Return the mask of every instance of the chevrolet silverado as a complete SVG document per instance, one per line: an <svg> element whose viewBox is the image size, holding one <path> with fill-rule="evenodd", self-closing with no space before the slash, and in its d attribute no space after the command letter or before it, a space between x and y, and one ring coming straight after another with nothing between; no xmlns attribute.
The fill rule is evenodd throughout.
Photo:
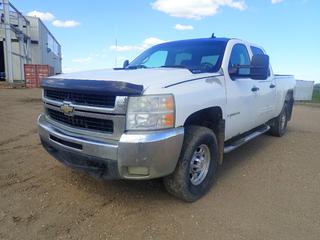
<svg viewBox="0 0 320 240"><path fill-rule="evenodd" d="M130 63L125 61L123 68L90 71L58 75L42 80L44 111L38 118L39 135L43 146L55 158L66 165L103 179L125 179L136 180L162 178L167 191L181 199L192 202L203 196L212 186L218 164L223 164L223 155L264 133L280 137L286 132L288 122L291 118L294 99L295 79L289 75L275 75L269 62L269 57L262 47L239 39L219 38L213 36L209 38L176 41L163 43L146 50Z"/></svg>

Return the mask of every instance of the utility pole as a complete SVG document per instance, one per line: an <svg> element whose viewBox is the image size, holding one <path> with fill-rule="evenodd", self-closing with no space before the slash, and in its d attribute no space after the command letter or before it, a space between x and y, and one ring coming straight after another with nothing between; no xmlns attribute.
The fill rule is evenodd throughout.
<svg viewBox="0 0 320 240"><path fill-rule="evenodd" d="M10 16L10 9L9 0L3 0L4 17L5 33L5 42L6 66L6 78L9 83L13 84L13 77L12 54L11 35Z"/></svg>
<svg viewBox="0 0 320 240"><path fill-rule="evenodd" d="M118 52L118 46L117 31L117 27L118 26L114 25L114 29L115 41L115 66L113 67L117 68L118 62L118 54L117 56Z"/></svg>
<svg viewBox="0 0 320 240"><path fill-rule="evenodd" d="M117 57L118 45L117 38L115 41L116 50L115 63L115 68L117 68Z"/></svg>
<svg viewBox="0 0 320 240"><path fill-rule="evenodd" d="M25 52L26 58L26 62L27 64L31 63L31 44L30 29L30 23L28 22L26 22L26 35L28 36L27 38Z"/></svg>
<svg viewBox="0 0 320 240"><path fill-rule="evenodd" d="M26 62L26 54L24 54L24 42L23 25L22 18L19 13L17 14L18 20L18 26L21 33L18 34L19 46L19 52L20 58L19 56L20 64L20 80L23 80L24 78L24 65ZM26 24L27 26L27 23Z"/></svg>

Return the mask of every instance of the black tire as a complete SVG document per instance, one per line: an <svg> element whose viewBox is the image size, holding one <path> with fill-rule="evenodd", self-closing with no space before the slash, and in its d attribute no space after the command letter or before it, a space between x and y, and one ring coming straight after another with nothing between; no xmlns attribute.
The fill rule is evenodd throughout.
<svg viewBox="0 0 320 240"><path fill-rule="evenodd" d="M276 117L270 127L269 133L273 136L282 137L285 133L287 129L288 117L288 107L287 103L285 103L281 112L278 117Z"/></svg>
<svg viewBox="0 0 320 240"><path fill-rule="evenodd" d="M213 183L217 167L218 151L217 139L213 131L205 127L195 126L190 126L185 129L185 134L184 141L182 149L175 171L171 175L164 177L163 181L166 188L168 192L180 199L190 202L195 201L200 198L208 192ZM193 160L196 153L201 147L209 150L210 154L209 166L208 164L206 175L203 175L204 179L196 185L193 184L191 178L192 174L190 172L190 165Z"/></svg>

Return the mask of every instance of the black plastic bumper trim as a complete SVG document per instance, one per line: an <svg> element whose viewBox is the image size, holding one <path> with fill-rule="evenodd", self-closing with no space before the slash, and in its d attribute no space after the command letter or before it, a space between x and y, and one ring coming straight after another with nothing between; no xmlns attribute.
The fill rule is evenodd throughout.
<svg viewBox="0 0 320 240"><path fill-rule="evenodd" d="M120 179L120 174L119 174L117 161L108 159L100 158L92 156L87 155L80 152L77 152L60 147L55 146L49 142L41 138L41 142L46 151L56 159L60 162L69 167L73 169L81 171L86 173L92 176L97 178L110 179Z"/></svg>

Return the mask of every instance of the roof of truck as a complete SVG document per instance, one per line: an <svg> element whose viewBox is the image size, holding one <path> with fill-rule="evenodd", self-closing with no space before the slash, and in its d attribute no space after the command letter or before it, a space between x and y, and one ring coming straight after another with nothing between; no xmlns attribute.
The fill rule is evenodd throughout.
<svg viewBox="0 0 320 240"><path fill-rule="evenodd" d="M181 40L173 41L162 43L163 44L169 44L173 43L171 44L180 43L203 43L207 42L208 43L213 42L217 42L226 43L230 40L232 39L230 38L217 38L213 37L215 38L203 38L191 39Z"/></svg>

